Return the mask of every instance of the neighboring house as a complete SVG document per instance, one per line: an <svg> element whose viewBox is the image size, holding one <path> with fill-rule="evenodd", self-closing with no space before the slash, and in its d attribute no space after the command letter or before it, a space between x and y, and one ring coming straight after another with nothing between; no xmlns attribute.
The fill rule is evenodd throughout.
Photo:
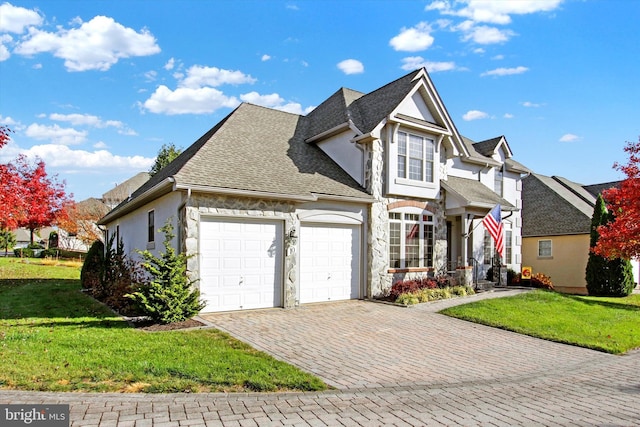
<svg viewBox="0 0 640 427"><path fill-rule="evenodd" d="M396 279L452 272L464 283L472 282L471 260L476 259L482 276L492 260L493 242L480 224L482 218L497 204L502 205L507 246L504 264L518 271L521 265L521 223L520 208L521 176L529 171L511 158L513 154L504 136L476 143L459 134L425 69L417 70L368 94L341 88L306 116L298 115L243 103L99 222L123 241L126 252L142 249L161 252L163 236L157 230L169 219L177 231L173 244L193 256L188 260L188 274L196 280L206 304L205 312L271 307L293 307L304 303L374 297L386 293Z"/></svg>
<svg viewBox="0 0 640 427"><path fill-rule="evenodd" d="M89 198L75 204L73 211L69 214L69 220L62 222L63 227L58 227L58 248L74 251L87 252L94 241L103 239L104 233L96 224L98 220L108 213L110 209L102 200L94 198Z"/></svg>
<svg viewBox="0 0 640 427"><path fill-rule="evenodd" d="M114 208L126 199L131 196L133 192L149 180L150 176L147 172L141 172L121 183L117 185L112 189L102 195L102 202L110 209Z"/></svg>
<svg viewBox="0 0 640 427"><path fill-rule="evenodd" d="M522 204L522 249L523 265L532 267L533 273L542 273L551 277L555 289L561 292L579 294L587 294L585 274L589 251L591 222L597 197L603 190L616 186L618 182L600 184L585 186L558 176L550 177L538 174L532 174L523 179ZM638 261L632 261L636 284L640 275L640 267Z"/></svg>

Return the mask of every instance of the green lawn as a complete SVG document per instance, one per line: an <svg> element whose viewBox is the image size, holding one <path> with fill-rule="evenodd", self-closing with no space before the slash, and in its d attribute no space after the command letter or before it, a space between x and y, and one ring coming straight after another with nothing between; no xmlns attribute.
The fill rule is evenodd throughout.
<svg viewBox="0 0 640 427"><path fill-rule="evenodd" d="M537 290L531 292L511 297L485 300L446 309L442 313L457 318L517 332L536 337L611 353L618 354L640 347L640 294L633 294L624 298L604 298L568 295L547 291Z"/></svg>
<svg viewBox="0 0 640 427"><path fill-rule="evenodd" d="M328 387L318 378L260 352L217 330L211 329L186 331L146 332L132 328L108 309L80 291L78 264L64 265L44 265L38 260L24 261L0 258L0 358L2 365L0 372L0 388L51 391L73 391L176 392L322 390Z"/></svg>

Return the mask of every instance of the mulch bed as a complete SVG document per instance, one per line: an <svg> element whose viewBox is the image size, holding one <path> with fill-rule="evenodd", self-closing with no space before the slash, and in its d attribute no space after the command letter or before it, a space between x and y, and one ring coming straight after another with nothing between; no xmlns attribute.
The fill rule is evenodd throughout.
<svg viewBox="0 0 640 427"><path fill-rule="evenodd" d="M185 321L172 323L168 324L157 324L150 320L146 319L134 319L129 322L132 324L138 329L151 332L169 331L176 330L184 329L201 327L207 325L197 320L193 319L189 319Z"/></svg>

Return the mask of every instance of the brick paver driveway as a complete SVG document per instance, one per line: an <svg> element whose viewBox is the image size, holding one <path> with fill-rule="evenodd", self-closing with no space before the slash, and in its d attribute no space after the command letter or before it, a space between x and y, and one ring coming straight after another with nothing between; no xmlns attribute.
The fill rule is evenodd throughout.
<svg viewBox="0 0 640 427"><path fill-rule="evenodd" d="M438 426L443 425L486 426L640 426L640 350L621 357L527 337L442 316L437 311L460 300L422 305L408 309L364 301L353 301L306 306L295 310L274 310L206 315L207 321L258 348L316 374L337 389L321 393L183 394L141 395L66 393L41 393L0 391L0 403L70 403L72 426L122 426L126 427L167 426L387 426ZM501 296L509 292L477 295L473 299Z"/></svg>
<svg viewBox="0 0 640 427"><path fill-rule="evenodd" d="M367 388L421 385L448 385L482 381L512 381L531 378L553 377L559 369L563 372L578 371L587 364L609 361L613 356L580 348L545 341L440 315L437 311L462 300L447 300L406 308L364 301L350 301L303 306L295 310L270 310L206 315L205 319L221 329L259 349L317 375L337 389ZM474 300L521 292L514 290L481 294L470 299Z"/></svg>

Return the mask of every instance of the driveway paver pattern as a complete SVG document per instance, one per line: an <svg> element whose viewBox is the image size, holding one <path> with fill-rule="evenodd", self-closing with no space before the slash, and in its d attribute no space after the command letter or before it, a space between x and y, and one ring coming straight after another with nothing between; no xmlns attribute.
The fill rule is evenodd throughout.
<svg viewBox="0 0 640 427"><path fill-rule="evenodd" d="M71 426L123 426L127 427L166 426L470 426L640 426L640 350L617 356L536 339L439 315L437 311L447 306L472 300L509 295L519 292L512 290L477 295L466 300L451 300L405 308L363 301L352 301L304 306L293 310L270 310L204 315L205 320L262 350L318 375L336 389L324 392L297 393L127 394L46 393L0 390L0 403L71 404Z"/></svg>

